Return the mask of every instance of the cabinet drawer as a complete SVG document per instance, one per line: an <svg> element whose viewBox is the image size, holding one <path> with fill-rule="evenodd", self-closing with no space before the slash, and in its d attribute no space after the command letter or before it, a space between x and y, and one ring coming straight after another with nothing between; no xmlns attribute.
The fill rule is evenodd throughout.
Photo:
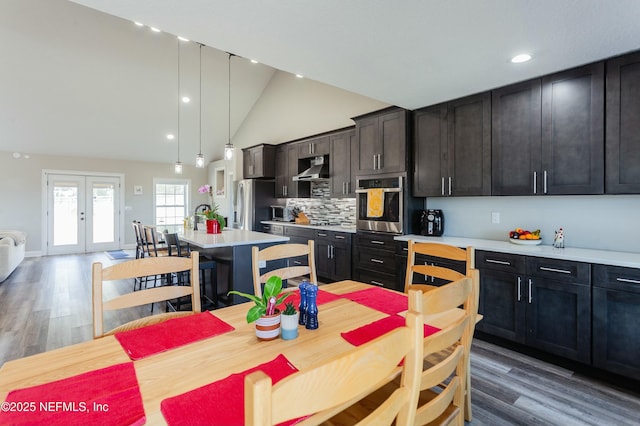
<svg viewBox="0 0 640 426"><path fill-rule="evenodd" d="M375 271L365 270L360 269L358 272L357 280L361 282L398 290L396 281L396 277L392 274L384 273Z"/></svg>
<svg viewBox="0 0 640 426"><path fill-rule="evenodd" d="M517 274L524 274L526 269L526 260L525 256L478 250L476 253L476 269L489 269L499 271L509 272Z"/></svg>
<svg viewBox="0 0 640 426"><path fill-rule="evenodd" d="M386 272L392 274L394 274L396 270L396 266L395 255L379 250L374 250L367 248L359 248L357 255L358 261L358 267L363 269Z"/></svg>
<svg viewBox="0 0 640 426"><path fill-rule="evenodd" d="M362 248L367 247L374 248L380 250L395 251L395 245L394 236L385 234L369 233L356 233L356 244Z"/></svg>
<svg viewBox="0 0 640 426"><path fill-rule="evenodd" d="M308 240L310 239L314 239L315 235L313 229L294 227L296 226L284 226L284 235L292 237L300 237Z"/></svg>
<svg viewBox="0 0 640 426"><path fill-rule="evenodd" d="M593 267L593 287L605 288L623 291L640 294L640 269L603 265L595 264Z"/></svg>
<svg viewBox="0 0 640 426"><path fill-rule="evenodd" d="M590 264L586 263L556 259L552 259L537 257L527 257L527 274L533 277L543 278L579 284L590 284L591 278L591 271Z"/></svg>
<svg viewBox="0 0 640 426"><path fill-rule="evenodd" d="M262 232L278 235L284 235L284 226L282 225L267 224L263 224L262 227Z"/></svg>

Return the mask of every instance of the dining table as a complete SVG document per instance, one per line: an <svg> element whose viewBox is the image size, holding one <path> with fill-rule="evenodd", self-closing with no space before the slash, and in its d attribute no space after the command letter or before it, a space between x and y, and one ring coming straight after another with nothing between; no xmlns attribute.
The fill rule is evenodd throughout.
<svg viewBox="0 0 640 426"><path fill-rule="evenodd" d="M0 425L9 408L17 409L19 404L37 409L23 415L37 415L41 401L20 401L20 395L47 395L49 399L70 403L71 396L64 393L52 395L46 385L121 365L131 365L139 392L141 404L138 408L143 417L132 424L216 424L216 414L195 408L210 405L205 399L216 393L215 385L257 366L273 361L280 357L295 370L307 369L337 355L345 353L374 336L359 334L360 330L377 330L378 324L405 314L408 304L406 294L351 280L346 280L320 286L317 299L319 328L310 330L300 325L298 337L291 340L276 339L268 341L258 340L253 323L246 323L246 315L253 302L248 302L194 315L211 316L227 327L209 337L205 336L169 349L143 354L134 359L125 347L123 338L113 335L6 362L0 369L0 400L4 401L0 415ZM242 385L237 384L217 393L225 396L220 403L229 404L222 410L235 411L234 415L242 416ZM464 313L461 309L425 317L425 334L428 326L434 332L449 325ZM111 398L103 419L105 424L113 422L118 411L119 395ZM151 333L145 338L148 327L136 330L143 352L154 344L157 338ZM77 406L77 401L72 405L45 406L44 408L62 409ZM38 389L45 385L44 391L20 394L20 390ZM239 401L232 402L234 392L240 392ZM89 409L96 408L89 402L85 402ZM361 339L362 343L354 343L354 339ZM99 404L97 410L106 408ZM384 333L384 326L377 333ZM213 416L198 419L197 416Z"/></svg>

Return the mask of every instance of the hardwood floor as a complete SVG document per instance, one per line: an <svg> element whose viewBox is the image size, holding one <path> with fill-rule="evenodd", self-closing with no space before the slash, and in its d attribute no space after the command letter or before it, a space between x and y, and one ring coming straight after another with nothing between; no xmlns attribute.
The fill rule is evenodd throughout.
<svg viewBox="0 0 640 426"><path fill-rule="evenodd" d="M486 425L640 425L640 395L627 389L619 388L585 375L476 339L472 351L472 394L474 419L470 424L475 426ZM0 285L0 366L6 361L92 339L91 298L91 264L97 260L106 265L117 261L109 260L103 252L83 255L72 255L26 258L8 279ZM149 306L127 311L107 318L107 328L148 314ZM122 282L109 289L115 294L127 289L132 283ZM156 312L164 309L156 305Z"/></svg>

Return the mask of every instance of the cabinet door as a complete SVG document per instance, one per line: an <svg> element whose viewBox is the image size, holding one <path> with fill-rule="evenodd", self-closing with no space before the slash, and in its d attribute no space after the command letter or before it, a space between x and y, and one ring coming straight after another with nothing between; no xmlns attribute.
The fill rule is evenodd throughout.
<svg viewBox="0 0 640 426"><path fill-rule="evenodd" d="M254 178L255 167L253 161L253 156L251 150L243 150L243 178Z"/></svg>
<svg viewBox="0 0 640 426"><path fill-rule="evenodd" d="M527 278L527 334L526 341L527 345L570 359L586 363L591 363L591 286L584 285L570 284L564 281L559 281L536 278Z"/></svg>
<svg viewBox="0 0 640 426"><path fill-rule="evenodd" d="M298 187L298 183L293 181L292 177L299 173L298 166L298 146L290 146L287 152L287 163L288 167L287 182L287 192L286 196L295 198L299 196ZM306 184L308 185L308 181Z"/></svg>
<svg viewBox="0 0 640 426"><path fill-rule="evenodd" d="M275 190L277 198L282 198L286 197L287 186L288 182L288 148L285 146L280 146L276 151L276 176L275 183L276 181L276 186Z"/></svg>
<svg viewBox="0 0 640 426"><path fill-rule="evenodd" d="M475 326L479 331L520 343L525 343L525 300L524 285L522 276L498 271L481 269L480 274L481 279L480 288L479 313L483 314L483 319Z"/></svg>
<svg viewBox="0 0 640 426"><path fill-rule="evenodd" d="M640 53L634 53L607 62L606 99L606 184L605 193L640 193L640 121L637 117L640 117Z"/></svg>
<svg viewBox="0 0 640 426"><path fill-rule="evenodd" d="M388 173L389 172L402 172L406 171L406 155L407 133L406 123L407 119L407 112L403 110L385 114L379 117L379 136L381 140L381 148L378 159L378 172Z"/></svg>
<svg viewBox="0 0 640 426"><path fill-rule="evenodd" d="M449 172L447 178L447 195L464 196L491 195L491 96L488 92L453 101L448 103L448 164Z"/></svg>
<svg viewBox="0 0 640 426"><path fill-rule="evenodd" d="M417 111L414 116L414 131L413 154L414 161L413 184L413 195L417 197L436 196L445 196L444 177L447 172L446 157L448 140L447 135L447 109L446 104L440 104Z"/></svg>
<svg viewBox="0 0 640 426"><path fill-rule="evenodd" d="M331 136L330 171L331 181L330 179L331 196L338 197L344 196L350 193L349 185L351 180L351 136L352 132L345 132Z"/></svg>
<svg viewBox="0 0 640 426"><path fill-rule="evenodd" d="M313 138L315 139L306 140L298 144L298 157L302 159L303 158L309 158L313 157L318 156L328 155L330 151L330 147L329 136L322 136L324 137Z"/></svg>
<svg viewBox="0 0 640 426"><path fill-rule="evenodd" d="M492 96L492 195L534 195L542 193L541 149L541 82L538 78L530 81L494 90Z"/></svg>
<svg viewBox="0 0 640 426"><path fill-rule="evenodd" d="M600 62L542 78L542 148L543 192L549 194L602 194L604 190L604 63Z"/></svg>
<svg viewBox="0 0 640 426"><path fill-rule="evenodd" d="M333 245L333 274L332 278L337 281L351 279L351 245Z"/></svg>
<svg viewBox="0 0 640 426"><path fill-rule="evenodd" d="M333 273L333 269L331 263L331 245L329 239L315 239L316 269L317 275L326 278L332 278Z"/></svg>
<svg viewBox="0 0 640 426"><path fill-rule="evenodd" d="M379 136L378 116L373 116L356 120L356 137L358 148L357 174L371 174L376 172L377 164L377 156L381 151L381 140Z"/></svg>

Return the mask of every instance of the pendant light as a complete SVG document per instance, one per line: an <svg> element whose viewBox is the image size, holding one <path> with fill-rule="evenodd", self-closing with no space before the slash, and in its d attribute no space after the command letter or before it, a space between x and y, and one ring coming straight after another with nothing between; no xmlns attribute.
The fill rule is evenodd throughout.
<svg viewBox="0 0 640 426"><path fill-rule="evenodd" d="M202 153L202 49L203 45L199 43L199 60L200 64L199 79L200 101L199 124L199 152L196 156L196 168L204 168L205 164L205 159Z"/></svg>
<svg viewBox="0 0 640 426"><path fill-rule="evenodd" d="M224 149L225 159L229 160L232 159L234 152L234 146L231 142L230 130L231 116L231 57L236 55L229 53L228 62L228 143L226 144Z"/></svg>
<svg viewBox="0 0 640 426"><path fill-rule="evenodd" d="M182 174L183 168L182 164L180 161L180 110L181 103L180 88L180 39L177 40L178 46L178 61L177 74L178 80L177 84L178 88L177 99L177 160L174 166L174 170L175 174Z"/></svg>

